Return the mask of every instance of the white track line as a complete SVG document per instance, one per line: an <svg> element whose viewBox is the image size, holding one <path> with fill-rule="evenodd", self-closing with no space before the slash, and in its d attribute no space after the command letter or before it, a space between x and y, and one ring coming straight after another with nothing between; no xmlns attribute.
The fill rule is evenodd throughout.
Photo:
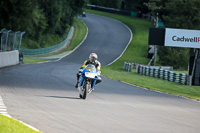
<svg viewBox="0 0 200 133"><path fill-rule="evenodd" d="M3 115L11 118L11 116L7 113L7 109L3 102L3 100L1 96L0 97L0 114L2 114Z"/></svg>
<svg viewBox="0 0 200 133"><path fill-rule="evenodd" d="M131 36L128 43L123 51L119 56L120 57L118 57L113 61L106 66L109 66L115 62L120 58L121 58L121 57L124 53L128 47L132 40L132 36L133 36L131 29L126 25L120 21L115 19L111 18L112 19L119 22L125 26L129 31L131 35Z"/></svg>

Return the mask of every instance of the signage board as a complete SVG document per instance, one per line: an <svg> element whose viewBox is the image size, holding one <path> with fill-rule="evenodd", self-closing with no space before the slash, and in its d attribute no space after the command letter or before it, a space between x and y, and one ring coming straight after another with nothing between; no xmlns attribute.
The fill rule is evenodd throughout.
<svg viewBox="0 0 200 133"><path fill-rule="evenodd" d="M196 48L200 48L200 30L190 30L178 29L166 28L165 33L165 37L164 46L177 47Z"/></svg>
<svg viewBox="0 0 200 133"><path fill-rule="evenodd" d="M165 28L150 28L149 31L149 37L148 44L151 45L157 45L164 46L164 42L165 32Z"/></svg>

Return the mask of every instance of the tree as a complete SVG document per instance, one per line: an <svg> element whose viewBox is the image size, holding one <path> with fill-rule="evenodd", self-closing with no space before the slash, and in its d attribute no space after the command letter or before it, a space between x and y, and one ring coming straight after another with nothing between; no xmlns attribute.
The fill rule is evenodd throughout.
<svg viewBox="0 0 200 133"><path fill-rule="evenodd" d="M199 26L200 18L200 11L199 9L200 5L200 1L198 0L174 0L172 1L167 3L165 8L166 8L167 15L163 15L163 18L166 24L164 24L168 27L176 28L193 29L200 29L200 24Z"/></svg>
<svg viewBox="0 0 200 133"><path fill-rule="evenodd" d="M199 26L200 20L200 13L199 9L200 5L200 1L196 0L174 0L166 3L165 8L165 13L163 16L163 17L165 24L166 27L174 28L187 29L200 29L200 24ZM174 68L177 69L186 69L188 68L189 54L189 49L185 48L178 48L161 47L158 51L159 58L158 63L160 63L162 65L174 65Z"/></svg>
<svg viewBox="0 0 200 133"><path fill-rule="evenodd" d="M146 13L147 8L145 7L144 7L143 3L146 2L148 2L148 0L124 0L125 4L125 10L132 11L140 10L144 13Z"/></svg>
<svg viewBox="0 0 200 133"><path fill-rule="evenodd" d="M145 5L148 9L148 13L152 15L152 16L156 16L158 12L159 17L160 16L161 18L162 16L165 12L164 8L165 8L166 3L170 1L171 0L149 0L148 2L144 2L144 7Z"/></svg>
<svg viewBox="0 0 200 133"><path fill-rule="evenodd" d="M64 35L66 31L66 29L72 25L74 16L75 16L82 11L82 7L84 6L84 0L1 0L0 3L0 29L5 28L10 29L14 31L25 31L26 33L24 37L25 37L25 39L34 44L39 43L39 45L35 46L34 46L27 44L32 48L44 47L42 42L46 35L59 35L60 37Z"/></svg>
<svg viewBox="0 0 200 133"><path fill-rule="evenodd" d="M189 50L186 48L178 48L168 47L160 46L158 51L159 58L158 60L158 64L166 66L173 66L175 70L176 69L183 70L187 70L188 66L188 62L189 58L188 53L189 55Z"/></svg>
<svg viewBox="0 0 200 133"><path fill-rule="evenodd" d="M32 0L12 0L1 0L0 9L0 17L1 15L0 23L1 28L5 28L15 30L20 30L24 31L30 24L32 18L29 16L32 16L33 13L35 8L36 8L36 1Z"/></svg>
<svg viewBox="0 0 200 133"><path fill-rule="evenodd" d="M121 7L122 0L90 0L90 3L93 5L97 5L106 7L120 9Z"/></svg>

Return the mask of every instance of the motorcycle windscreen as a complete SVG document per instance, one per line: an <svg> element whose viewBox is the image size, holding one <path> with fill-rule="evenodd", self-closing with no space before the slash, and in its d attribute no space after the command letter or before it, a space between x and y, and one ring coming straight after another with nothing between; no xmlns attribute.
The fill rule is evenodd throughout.
<svg viewBox="0 0 200 133"><path fill-rule="evenodd" d="M96 72L96 69L94 65L90 64L88 65L87 65L86 69L91 72Z"/></svg>

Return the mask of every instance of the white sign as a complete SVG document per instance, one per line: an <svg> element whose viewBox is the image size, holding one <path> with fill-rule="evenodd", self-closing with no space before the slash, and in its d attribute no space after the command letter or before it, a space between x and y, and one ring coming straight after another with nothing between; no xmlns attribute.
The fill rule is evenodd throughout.
<svg viewBox="0 0 200 133"><path fill-rule="evenodd" d="M181 47L196 48L200 48L200 30L190 30L176 29L166 28L165 35L165 41L164 46L177 47Z"/></svg>

